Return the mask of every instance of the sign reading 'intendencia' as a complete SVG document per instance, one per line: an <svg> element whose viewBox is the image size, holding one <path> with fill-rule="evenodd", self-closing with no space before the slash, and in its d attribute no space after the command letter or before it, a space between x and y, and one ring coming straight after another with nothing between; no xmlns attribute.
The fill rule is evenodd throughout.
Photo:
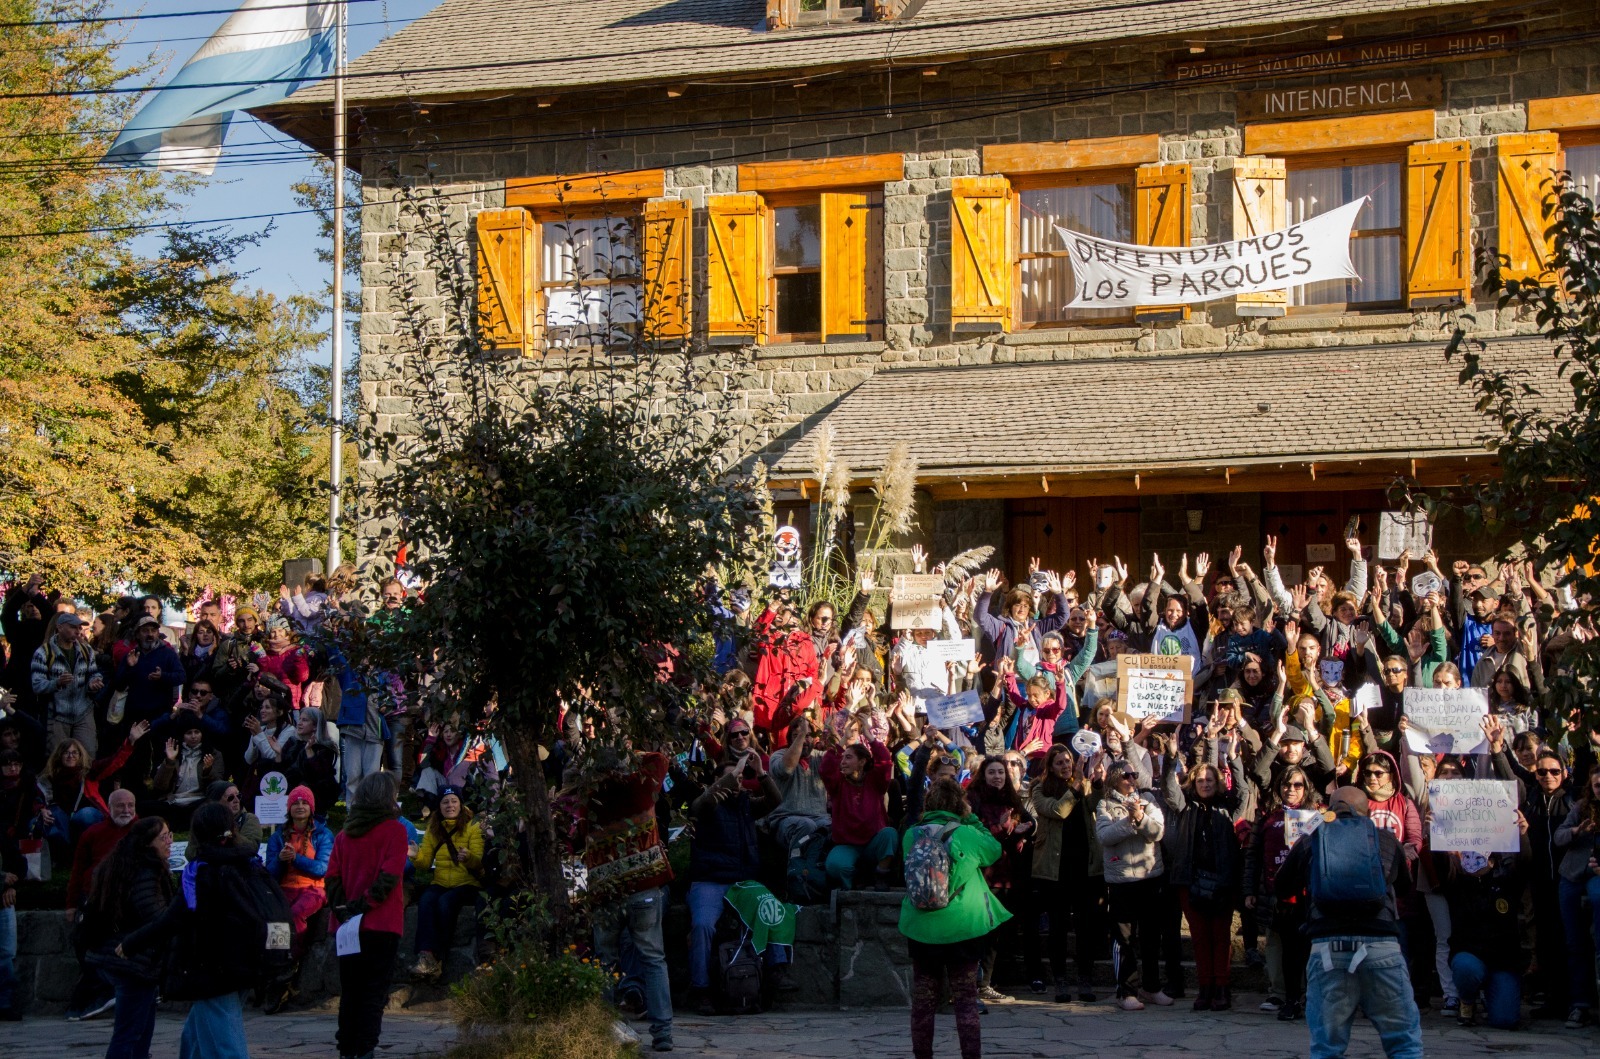
<svg viewBox="0 0 1600 1059"><path fill-rule="evenodd" d="M1306 47L1260 55L1174 60L1168 70L1180 81L1205 80L1239 80L1443 60L1504 50L1518 40L1518 31L1512 27L1495 27L1438 36L1408 39L1355 42Z"/></svg>
<svg viewBox="0 0 1600 1059"><path fill-rule="evenodd" d="M1364 113L1438 106L1443 100L1442 78L1436 74L1357 81L1342 81L1324 85L1278 88L1238 93L1237 112L1241 120L1286 119L1317 116L1337 116L1348 113Z"/></svg>

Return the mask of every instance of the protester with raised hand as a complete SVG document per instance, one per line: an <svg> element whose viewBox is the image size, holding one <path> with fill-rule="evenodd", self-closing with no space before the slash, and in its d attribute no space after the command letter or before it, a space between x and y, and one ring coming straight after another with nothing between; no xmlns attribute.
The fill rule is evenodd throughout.
<svg viewBox="0 0 1600 1059"><path fill-rule="evenodd" d="M1029 787L1028 804L1036 826L1032 849L1033 906L1049 919L1047 955L1054 984L1056 1003L1066 1003L1073 997L1071 984L1066 976L1065 957L1069 922L1075 927L1075 951L1078 993L1092 995L1092 975L1095 952L1099 947L1094 929L1100 926L1086 869L1093 810L1085 803L1091 788L1082 762L1067 745L1055 744L1046 751L1043 775Z"/></svg>
<svg viewBox="0 0 1600 1059"><path fill-rule="evenodd" d="M1118 976L1117 994L1122 1010L1142 1010L1147 1002L1170 1007L1173 999L1161 990L1161 893L1165 868L1160 850L1165 820L1154 797L1138 790L1136 774L1126 762L1113 762L1107 769L1104 796L1096 809L1096 835L1102 850Z"/></svg>
<svg viewBox="0 0 1600 1059"><path fill-rule="evenodd" d="M893 775L893 760L886 746L879 742L854 742L847 746L836 745L828 750L818 768L830 798L831 833L834 845L826 857L826 871L844 889L856 888L863 880L862 861L867 862L873 874L875 888L887 889L892 875L895 849L900 837L888 822L885 800Z"/></svg>

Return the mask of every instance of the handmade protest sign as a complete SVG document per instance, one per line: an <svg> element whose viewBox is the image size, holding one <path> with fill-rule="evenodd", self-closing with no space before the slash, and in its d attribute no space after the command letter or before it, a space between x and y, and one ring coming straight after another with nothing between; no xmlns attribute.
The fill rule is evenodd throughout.
<svg viewBox="0 0 1600 1059"><path fill-rule="evenodd" d="M1236 241L1198 246L1166 248L1118 243L1056 226L1074 268L1074 295L1067 308L1111 307L1198 302L1342 278L1360 278L1349 258L1350 231L1368 199L1364 197L1280 231Z"/></svg>
<svg viewBox="0 0 1600 1059"><path fill-rule="evenodd" d="M1409 748L1416 753L1483 754L1488 753L1488 743L1481 726L1488 707L1485 690L1474 688L1407 688L1404 692L1404 715L1407 722L1406 736Z"/></svg>
<svg viewBox="0 0 1600 1059"><path fill-rule="evenodd" d="M1187 655L1123 654L1118 657L1118 712L1135 720L1147 716L1164 723L1182 723L1188 721L1193 694L1193 658Z"/></svg>
<svg viewBox="0 0 1600 1059"><path fill-rule="evenodd" d="M1453 779L1431 781L1428 786L1430 813L1430 846L1433 851L1469 851L1481 854L1519 852L1520 836L1517 820L1517 795L1514 781Z"/></svg>
<svg viewBox="0 0 1600 1059"><path fill-rule="evenodd" d="M1284 839L1286 846L1291 847L1300 839L1314 832L1323 821L1323 815L1319 810L1311 809L1298 810L1285 808L1284 813Z"/></svg>
<svg viewBox="0 0 1600 1059"><path fill-rule="evenodd" d="M984 718L981 697L975 689L950 695L933 697L921 701L926 707L928 723L936 728L945 729L981 722Z"/></svg>
<svg viewBox="0 0 1600 1059"><path fill-rule="evenodd" d="M943 662L971 663L976 654L976 641L972 639L959 639L955 640L934 640L929 642L924 649L931 660Z"/></svg>
<svg viewBox="0 0 1600 1059"><path fill-rule="evenodd" d="M770 587L795 589L802 586L801 552L802 548L800 533L792 526L784 525L775 530L773 538L773 557L769 572L769 583Z"/></svg>
<svg viewBox="0 0 1600 1059"><path fill-rule="evenodd" d="M1430 549L1432 528L1425 512L1384 511L1380 514L1377 556L1380 560L1398 559L1403 552L1409 551L1412 557L1419 558Z"/></svg>
<svg viewBox="0 0 1600 1059"><path fill-rule="evenodd" d="M891 629L940 629L944 581L941 575L895 575L891 592Z"/></svg>

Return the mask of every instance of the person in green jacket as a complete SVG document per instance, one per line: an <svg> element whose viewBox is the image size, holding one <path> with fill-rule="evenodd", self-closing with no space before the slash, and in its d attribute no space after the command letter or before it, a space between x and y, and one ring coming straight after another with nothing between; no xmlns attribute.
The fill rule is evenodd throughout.
<svg viewBox="0 0 1600 1059"><path fill-rule="evenodd" d="M982 1055L978 997L978 966L988 944L987 935L1012 917L989 890L981 870L999 859L1003 848L969 806L965 790L948 778L930 785L917 828L908 829L902 841L902 856L910 855L922 825L941 827L957 825L945 841L951 858L948 905L936 910L916 908L908 896L902 903L899 928L907 940L913 968L911 1030L914 1059L932 1059L935 1010L939 1004L941 974L948 977L962 1059L978 1059Z"/></svg>

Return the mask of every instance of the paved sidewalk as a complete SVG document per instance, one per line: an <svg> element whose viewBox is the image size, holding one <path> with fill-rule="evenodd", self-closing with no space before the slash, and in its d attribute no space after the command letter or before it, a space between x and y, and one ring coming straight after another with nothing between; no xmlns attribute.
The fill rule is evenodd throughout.
<svg viewBox="0 0 1600 1059"><path fill-rule="evenodd" d="M1231 1012L1196 1014L1183 1001L1171 1008L1129 1013L1113 1009L1110 1003L1058 1005L1029 999L992 1007L983 1021L985 1056L994 1059L1039 1059L1086 1054L1134 1059L1225 1058L1231 1053L1255 1059L1298 1059L1308 1052L1305 1022L1283 1023L1254 1009L1260 996L1241 996L1242 1008ZM909 1055L909 1015L901 1009L864 1012L777 1012L735 1019L680 1016L675 1020L675 1056L741 1059L765 1055L785 1055L808 1059L899 1059ZM1533 1053L1544 1059L1591 1056L1600 1051L1598 1030L1565 1031L1559 1023L1541 1022L1534 1031L1463 1030L1434 1012L1424 1015L1425 1050L1429 1056L1464 1057ZM52 1017L0 1026L0 1054L10 1059L87 1059L103 1054L111 1030L108 1020L74 1024ZM333 1059L334 1014L306 1012L274 1016L246 1015L252 1059ZM440 1014L387 1014L379 1055L388 1059L421 1059L439 1054L454 1037L454 1027ZM175 1057L182 1015L162 1013L151 1053L154 1059ZM1383 1052L1371 1028L1358 1019L1348 1059L1379 1059ZM936 1056L959 1055L948 1008L939 1016ZM648 1039L643 1022L631 1026Z"/></svg>

